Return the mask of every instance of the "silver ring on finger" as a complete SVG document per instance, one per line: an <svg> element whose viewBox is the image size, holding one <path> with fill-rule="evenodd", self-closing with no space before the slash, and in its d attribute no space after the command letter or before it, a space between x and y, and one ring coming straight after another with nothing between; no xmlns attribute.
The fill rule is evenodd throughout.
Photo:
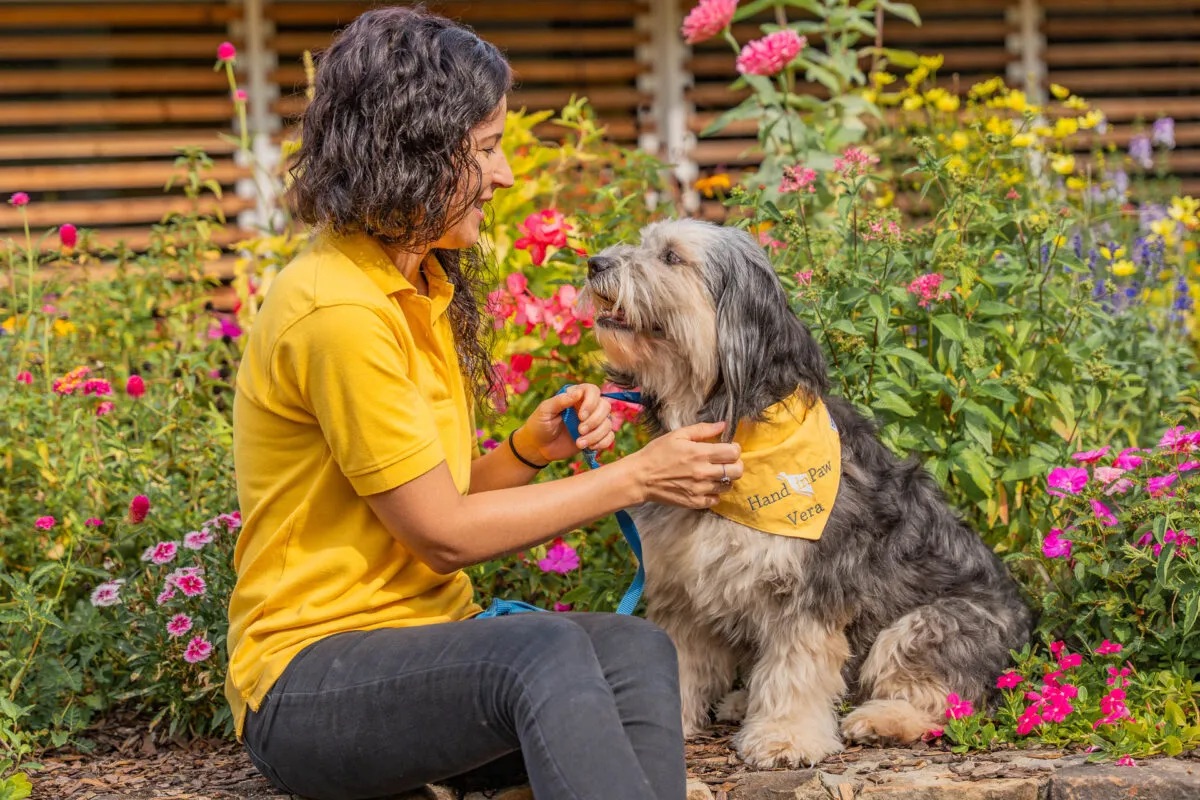
<svg viewBox="0 0 1200 800"><path fill-rule="evenodd" d="M731 485L732 479L727 475L726 466L722 463L722 476L719 482L723 488L727 488Z"/></svg>

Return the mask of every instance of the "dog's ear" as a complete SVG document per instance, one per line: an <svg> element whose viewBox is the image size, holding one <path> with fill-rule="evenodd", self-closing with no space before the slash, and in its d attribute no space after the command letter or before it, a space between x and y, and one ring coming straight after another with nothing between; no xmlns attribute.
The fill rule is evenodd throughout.
<svg viewBox="0 0 1200 800"><path fill-rule="evenodd" d="M721 228L720 245L707 253L710 282L715 298L719 376L702 414L702 419L724 419L729 424L723 438L731 439L740 419L761 419L765 409L801 389L815 399L828 390L825 362L819 346L804 324L790 310L784 289L761 247L745 230Z"/></svg>

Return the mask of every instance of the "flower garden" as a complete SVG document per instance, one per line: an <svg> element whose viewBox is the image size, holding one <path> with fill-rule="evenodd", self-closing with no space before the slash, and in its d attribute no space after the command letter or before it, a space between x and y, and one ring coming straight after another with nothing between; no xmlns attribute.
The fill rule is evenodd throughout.
<svg viewBox="0 0 1200 800"><path fill-rule="evenodd" d="M1110 144L1103 114L1065 87L1052 86L1044 104L994 78L953 95L938 82L939 57L874 48L874 6L835 0L806 4L819 13L789 22L790 3L701 0L680 31L689 43L724 36L738 55L736 83L750 94L714 126L754 120L763 159L753 172L706 176L694 189L724 205L725 222L755 232L827 356L835 389L875 420L888 447L919 459L1025 586L1040 619L1035 640L998 679L995 702L983 709L949 696L944 727L926 734L931 743L958 751L1050 745L1128 764L1200 747L1200 315L1200 200L1180 194L1163 163L1174 142L1171 119L1148 120L1127 148ZM307 232L289 224L237 245L237 307L229 314L212 310L208 265L222 255L212 236L226 221L194 211L164 218L144 252L96 246L68 220L48 231L31 230L4 249L0 324L3 479L0 502L0 799L25 797L41 751L67 745L87 750L86 728L116 709L134 709L165 735L232 735L223 695L225 600L232 585L231 557L240 524L232 475L230 407L241 345L274 275L305 242ZM633 236L648 221L682 213L678 192L654 157L609 143L582 100L552 114L511 113L504 143L518 184L494 197L488 248L497 273L486 302L495 322L496 414L481 418L480 447L493 447L546 395L568 381L604 381L590 320L574 303L588 253ZM482 600L502 595L557 609L614 609L636 566L611 518L517 557L472 568ZM183 148L174 189L195 201L214 189L203 152ZM637 407L617 402L618 442L601 462L638 448ZM737 41L729 25L767 8L780 14L752 41ZM233 46L213 43L231 78L231 102L244 121L245 95L232 80ZM820 97L796 92L798 79L823 85ZM552 478L583 468L581 461L547 470ZM7 201L20 208L39 200L17 191ZM909 18L912 8L888 1L885 11ZM534 135L553 121L555 141Z"/></svg>

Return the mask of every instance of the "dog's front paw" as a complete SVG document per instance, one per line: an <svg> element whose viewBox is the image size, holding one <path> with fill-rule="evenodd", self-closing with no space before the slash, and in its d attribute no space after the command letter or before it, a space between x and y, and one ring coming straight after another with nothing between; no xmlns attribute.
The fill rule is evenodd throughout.
<svg viewBox="0 0 1200 800"><path fill-rule="evenodd" d="M810 720L799 721L782 721L752 722L745 725L735 737L734 746L742 760L751 766L759 768L813 766L825 758L842 750L842 743L834 732L815 730Z"/></svg>
<svg viewBox="0 0 1200 800"><path fill-rule="evenodd" d="M842 735L849 740L874 744L907 744L920 739L925 732L937 726L938 720L930 714L922 711L905 699L873 699L852 711L843 719L841 727Z"/></svg>
<svg viewBox="0 0 1200 800"><path fill-rule="evenodd" d="M748 692L743 689L730 692L721 700L716 709L715 716L718 721L739 722L743 720L746 714L748 705Z"/></svg>

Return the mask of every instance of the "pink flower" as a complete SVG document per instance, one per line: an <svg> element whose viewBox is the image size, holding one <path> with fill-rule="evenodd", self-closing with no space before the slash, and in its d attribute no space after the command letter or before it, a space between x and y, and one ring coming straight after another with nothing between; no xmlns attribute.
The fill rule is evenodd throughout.
<svg viewBox="0 0 1200 800"><path fill-rule="evenodd" d="M1071 555L1072 541L1068 539L1061 538L1063 531L1060 529L1052 529L1045 537L1042 546L1043 555L1047 558L1066 558Z"/></svg>
<svg viewBox="0 0 1200 800"><path fill-rule="evenodd" d="M1093 473L1094 477L1103 485L1108 485L1125 473L1126 470L1114 467L1101 466L1094 468Z"/></svg>
<svg viewBox="0 0 1200 800"><path fill-rule="evenodd" d="M806 38L797 34L794 30L784 29L770 34L760 39L749 42L742 49L736 61L736 69L741 74L768 76L775 75L789 65L792 61L807 44Z"/></svg>
<svg viewBox="0 0 1200 800"><path fill-rule="evenodd" d="M186 534L183 538L183 546L188 549L195 550L200 550L205 546L213 541L213 535L206 529L198 531L192 531Z"/></svg>
<svg viewBox="0 0 1200 800"><path fill-rule="evenodd" d="M565 247L567 243L567 231L574 229L559 211L552 209L546 209L528 216L517 228L525 235L515 241L513 246L518 249L529 251L533 265L540 266L545 262L547 248L551 247L558 248Z"/></svg>
<svg viewBox="0 0 1200 800"><path fill-rule="evenodd" d="M137 495L131 501L129 507L129 521L135 524L141 523L146 517L150 508L150 500L144 495Z"/></svg>
<svg viewBox="0 0 1200 800"><path fill-rule="evenodd" d="M1158 444L1159 449L1167 449L1177 453L1184 452L1190 452L1196 448L1195 434L1186 432L1183 426L1175 426L1164 433Z"/></svg>
<svg viewBox="0 0 1200 800"><path fill-rule="evenodd" d="M943 728L937 727L939 728L931 728L921 735L921 740L924 742L930 742L943 736L945 732Z"/></svg>
<svg viewBox="0 0 1200 800"><path fill-rule="evenodd" d="M834 160L834 170L848 178L864 174L868 171L871 166L880 162L878 157L867 153L860 148L854 147L848 147L843 153L841 157Z"/></svg>
<svg viewBox="0 0 1200 800"><path fill-rule="evenodd" d="M212 645L201 635L193 638L189 643L182 658L189 663L197 663L205 660L211 655L212 649Z"/></svg>
<svg viewBox="0 0 1200 800"><path fill-rule="evenodd" d="M565 612L573 610L573 604L559 602L555 602L553 606L553 611L558 612Z"/></svg>
<svg viewBox="0 0 1200 800"><path fill-rule="evenodd" d="M174 598L175 594L175 590L172 585L167 585L160 594L156 597L156 604L160 606Z"/></svg>
<svg viewBox="0 0 1200 800"><path fill-rule="evenodd" d="M31 385L33 381L33 375L28 371L20 371L16 377L16 382L27 385Z"/></svg>
<svg viewBox="0 0 1200 800"><path fill-rule="evenodd" d="M101 527L103 523L101 519L93 517L85 520L84 525L88 527L96 528Z"/></svg>
<svg viewBox="0 0 1200 800"><path fill-rule="evenodd" d="M1059 660L1059 664L1062 669L1069 669L1080 666L1082 662L1082 656L1077 653L1062 656Z"/></svg>
<svg viewBox="0 0 1200 800"><path fill-rule="evenodd" d="M217 53L218 60L226 62L234 60L237 53L235 46L231 42L225 41L218 46Z"/></svg>
<svg viewBox="0 0 1200 800"><path fill-rule="evenodd" d="M77 243L77 229L75 225L67 223L60 226L59 231L60 242L64 248L73 248Z"/></svg>
<svg viewBox="0 0 1200 800"><path fill-rule="evenodd" d="M688 14L681 25L681 32L687 44L695 44L706 40L719 33L731 23L737 4L737 0L701 0Z"/></svg>
<svg viewBox="0 0 1200 800"><path fill-rule="evenodd" d="M1130 667L1123 667L1119 670L1113 666L1107 667L1108 676L1106 679L1106 683L1111 686L1122 688L1129 685L1129 681L1127 676L1131 674Z"/></svg>
<svg viewBox="0 0 1200 800"><path fill-rule="evenodd" d="M56 524L56 518L52 516L41 516L35 522L35 527L42 530L51 530Z"/></svg>
<svg viewBox="0 0 1200 800"><path fill-rule="evenodd" d="M107 396L112 394L112 387L109 381L102 379L87 379L82 386L82 393L86 396L90 395L103 396Z"/></svg>
<svg viewBox="0 0 1200 800"><path fill-rule="evenodd" d="M1038 711L1039 707L1039 703L1035 703L1028 706L1019 717L1016 732L1020 735L1027 735L1036 727L1042 724L1043 720Z"/></svg>
<svg viewBox="0 0 1200 800"><path fill-rule="evenodd" d="M187 597L195 597L204 595L206 590L206 584L203 578L196 574L187 574L175 578L174 583Z"/></svg>
<svg viewBox="0 0 1200 800"><path fill-rule="evenodd" d="M1089 501L1096 518L1103 526L1111 527L1118 525L1118 520L1112 512L1105 504L1094 498Z"/></svg>
<svg viewBox="0 0 1200 800"><path fill-rule="evenodd" d="M115 408L115 404L111 401L103 401L97 405L95 412L95 416L104 416L112 412Z"/></svg>
<svg viewBox="0 0 1200 800"><path fill-rule="evenodd" d="M947 719L957 719L969 716L973 714L974 710L972 702L962 698L956 693L951 693L947 695L946 701L947 707L945 711L945 715Z"/></svg>
<svg viewBox="0 0 1200 800"><path fill-rule="evenodd" d="M551 547L546 551L546 556L537 562L538 567L544 572L552 572L560 574L566 574L580 567L580 560L575 549L559 538L555 540Z"/></svg>
<svg viewBox="0 0 1200 800"><path fill-rule="evenodd" d="M1010 188L1004 197L1009 200L1015 200L1019 198L1019 193L1014 189Z"/></svg>
<svg viewBox="0 0 1200 800"><path fill-rule="evenodd" d="M1168 475L1150 478L1147 484L1147 491L1153 497L1161 497L1166 491L1178 478L1178 474L1173 473Z"/></svg>
<svg viewBox="0 0 1200 800"><path fill-rule="evenodd" d="M1108 445L1098 449L1076 453L1071 456L1075 461L1082 463L1093 463L1104 457L1111 450Z"/></svg>
<svg viewBox="0 0 1200 800"><path fill-rule="evenodd" d="M100 584L92 593L90 599L91 604L95 607L106 607L116 605L122 603L119 593L120 586L125 583L124 579L118 579Z"/></svg>
<svg viewBox="0 0 1200 800"><path fill-rule="evenodd" d="M165 564L173 560L178 551L178 545L174 542L160 542L147 548L143 553L141 557L141 561L149 561L159 565Z"/></svg>
<svg viewBox="0 0 1200 800"><path fill-rule="evenodd" d="M1117 759L1116 764L1118 766L1133 767L1137 767L1138 765L1132 757L1128 755L1124 755Z"/></svg>
<svg viewBox="0 0 1200 800"><path fill-rule="evenodd" d="M929 273L920 276L912 281L907 288L908 293L920 298L917 304L923 308L929 308L933 301L948 299L950 293L946 292L939 294L938 289L945 278L939 273Z"/></svg>
<svg viewBox="0 0 1200 800"><path fill-rule="evenodd" d="M1178 464L1177 471L1181 473L1197 469L1200 469L1200 460L1191 460Z"/></svg>
<svg viewBox="0 0 1200 800"><path fill-rule="evenodd" d="M1100 645L1095 648L1094 652L1099 655L1104 655L1117 654L1122 652L1123 648L1122 644L1111 642L1105 638Z"/></svg>
<svg viewBox="0 0 1200 800"><path fill-rule="evenodd" d="M128 395L135 398L139 398L145 394L146 389L144 380L141 376L136 374L129 377L126 384L125 390Z"/></svg>
<svg viewBox="0 0 1200 800"><path fill-rule="evenodd" d="M1065 497L1064 491L1072 495L1078 494L1086 485L1088 481L1088 472L1086 468L1078 467L1055 467L1048 475L1048 494L1060 497Z"/></svg>
<svg viewBox="0 0 1200 800"><path fill-rule="evenodd" d="M1123 449L1114 460L1113 466L1124 470L1135 469L1143 463L1143 458L1135 454L1142 451L1137 448L1132 447Z"/></svg>
<svg viewBox="0 0 1200 800"><path fill-rule="evenodd" d="M231 316L222 315L218 315L217 320L209 330L207 335L210 340L220 340L225 338L236 339L242 335L243 330Z"/></svg>
<svg viewBox="0 0 1200 800"><path fill-rule="evenodd" d="M1024 679L1020 674L1014 671L1010 671L996 678L996 688L1007 689L1015 688L1020 685Z"/></svg>
<svg viewBox="0 0 1200 800"><path fill-rule="evenodd" d="M811 285L813 276L813 270L807 270L795 273L795 279L799 285Z"/></svg>
<svg viewBox="0 0 1200 800"><path fill-rule="evenodd" d="M171 637L177 637L185 634L190 631L193 625L192 619L187 614L179 613L172 617L166 627L167 631Z"/></svg>
<svg viewBox="0 0 1200 800"><path fill-rule="evenodd" d="M817 177L815 170L797 165L785 168L779 188L780 193L797 192L815 193L815 188L814 184Z"/></svg>
<svg viewBox="0 0 1200 800"><path fill-rule="evenodd" d="M229 513L223 513L218 515L216 522L222 525L228 530L235 530L241 528L242 522L240 511L236 510Z"/></svg>
<svg viewBox="0 0 1200 800"><path fill-rule="evenodd" d="M21 207L26 206L30 201L29 195L24 192L16 192L10 197L9 202L12 206Z"/></svg>
<svg viewBox="0 0 1200 800"><path fill-rule="evenodd" d="M233 98L235 102L245 102L248 98L247 92L243 89L239 88L233 92Z"/></svg>

